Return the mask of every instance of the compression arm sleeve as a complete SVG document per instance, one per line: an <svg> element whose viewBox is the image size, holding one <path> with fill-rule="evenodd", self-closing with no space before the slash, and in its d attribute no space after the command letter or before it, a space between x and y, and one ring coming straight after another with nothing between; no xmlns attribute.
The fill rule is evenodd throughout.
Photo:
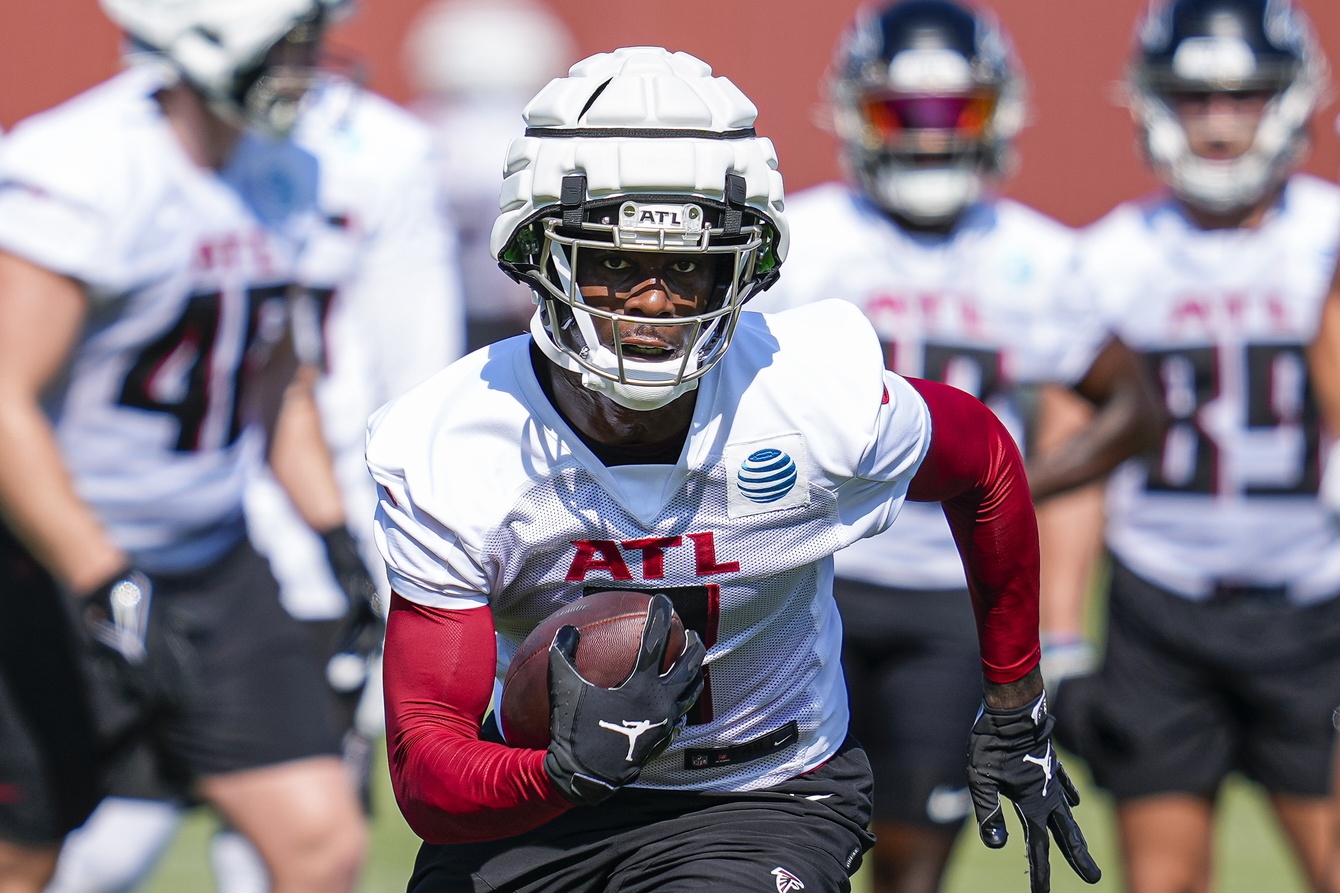
<svg viewBox="0 0 1340 893"><path fill-rule="evenodd" d="M492 612L486 607L447 609L422 606L392 594L384 655L384 673L389 761L395 795L405 819L416 834L429 843L459 843L492 840L513 836L544 824L571 806L553 785L543 767L545 751L512 747L480 740L480 726L492 692L496 655Z"/></svg>
<svg viewBox="0 0 1340 893"><path fill-rule="evenodd" d="M956 388L924 380L908 379L930 408L931 438L929 450L909 487L909 499L941 502L963 562L977 622L983 673L988 681L1002 684L1016 681L1032 670L1040 660L1038 591L1039 587L1039 551L1037 525L1022 459L1012 438L990 408Z"/></svg>

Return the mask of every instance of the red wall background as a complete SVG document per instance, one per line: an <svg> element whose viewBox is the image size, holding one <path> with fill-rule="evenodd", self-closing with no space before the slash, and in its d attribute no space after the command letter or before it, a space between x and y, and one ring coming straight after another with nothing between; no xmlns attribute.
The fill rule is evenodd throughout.
<svg viewBox="0 0 1340 893"><path fill-rule="evenodd" d="M1032 122L1021 140L1021 166L1005 190L1074 225L1091 221L1116 202L1152 186L1134 152L1129 116L1111 100L1128 52L1131 30L1144 0L997 0L992 4L1014 38L1030 82ZM837 175L832 138L811 124L820 98L818 83L841 28L859 4L857 0L548 0L549 5L572 27L583 55L620 45L655 44L693 52L736 82L760 107L759 130L774 140L791 191ZM8 128L24 116L54 104L114 72L117 64L117 35L93 0L5 0L0 33L0 124ZM360 53L370 64L371 87L399 101L410 98L399 49L407 26L426 0L362 0L360 9L336 33L333 40ZM1334 126L1336 104L1328 101L1316 119L1314 148L1307 169L1332 178L1340 171L1340 141ZM1340 66L1340 4L1330 0L1304 0L1333 63Z"/></svg>

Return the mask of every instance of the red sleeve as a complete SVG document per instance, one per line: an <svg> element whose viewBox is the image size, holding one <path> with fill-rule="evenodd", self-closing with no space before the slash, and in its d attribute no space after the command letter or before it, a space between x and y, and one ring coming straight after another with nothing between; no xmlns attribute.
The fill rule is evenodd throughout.
<svg viewBox="0 0 1340 893"><path fill-rule="evenodd" d="M416 834L429 843L457 843L492 840L512 836L537 827L570 808L570 804L553 785L543 767L545 751L515 748L479 739L480 725L492 693L496 656L492 613L486 608L451 610L424 607L392 594L384 654L384 676L389 762L395 795L403 815Z"/></svg>
<svg viewBox="0 0 1340 893"><path fill-rule="evenodd" d="M1014 440L992 411L976 399L955 388L924 380L908 379L929 406L931 421L930 449L908 488L910 500L941 502L963 561L976 615L983 673L993 683L1013 683L1031 671L1039 663L1039 550L1037 524L1023 463Z"/></svg>

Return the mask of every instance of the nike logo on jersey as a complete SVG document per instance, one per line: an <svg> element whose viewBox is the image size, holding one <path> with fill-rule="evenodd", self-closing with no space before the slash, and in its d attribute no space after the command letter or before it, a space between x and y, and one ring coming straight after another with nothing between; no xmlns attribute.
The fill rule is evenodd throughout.
<svg viewBox="0 0 1340 893"><path fill-rule="evenodd" d="M779 866L773 869L771 873L775 878L777 893L791 893L794 891L803 890L805 886L796 876L789 871Z"/></svg>
<svg viewBox="0 0 1340 893"><path fill-rule="evenodd" d="M633 755L637 740L644 734L654 728L666 725L666 720L655 723L646 720L634 721L624 720L619 726L602 720L598 722L599 727L614 731L627 736L629 740L626 762L634 762Z"/></svg>

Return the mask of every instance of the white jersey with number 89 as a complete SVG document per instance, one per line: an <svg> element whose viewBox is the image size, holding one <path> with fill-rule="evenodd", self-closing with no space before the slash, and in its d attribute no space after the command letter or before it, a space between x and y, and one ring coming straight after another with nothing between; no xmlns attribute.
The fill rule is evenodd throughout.
<svg viewBox="0 0 1340 893"><path fill-rule="evenodd" d="M1171 200L1122 204L1083 235L1080 273L1107 320L1144 360L1163 393L1171 423L1158 452L1120 468L1110 482L1108 540L1115 554L1136 572L1188 598L1207 598L1217 584L1286 586L1291 601L1305 603L1340 594L1340 539L1316 499L1320 467L1320 428L1304 351L1315 335L1340 241L1340 188L1300 174L1290 180L1280 201L1259 227L1208 231L1193 226Z"/></svg>

